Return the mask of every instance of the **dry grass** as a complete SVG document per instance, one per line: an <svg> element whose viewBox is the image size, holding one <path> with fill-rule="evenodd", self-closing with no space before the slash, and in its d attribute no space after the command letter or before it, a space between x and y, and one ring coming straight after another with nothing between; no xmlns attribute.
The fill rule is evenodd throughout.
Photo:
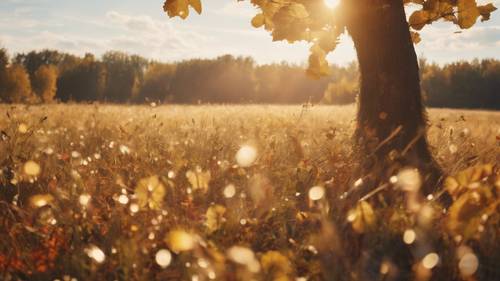
<svg viewBox="0 0 500 281"><path fill-rule="evenodd" d="M445 171L453 175L468 167L478 167L458 175L454 206L447 212L434 202L400 190L403 175L395 175L398 180L388 192L401 193L400 199L385 207L347 201L338 197L346 190L354 167L351 136L354 128L354 107L246 106L111 106L55 105L30 107L0 106L2 138L0 145L0 280L50 280L68 278L83 280L327 280L333 278L347 280L434 280L492 280L499 277L498 196L500 185L497 166L500 162L500 114L495 112L443 110L430 110L429 141ZM256 151L258 157L248 166L238 165L235 156L243 145ZM154 258L162 248L160 259L173 258L167 267L162 268ZM404 233L417 236L415 243L404 244ZM470 276L464 269L474 263L477 258L479 265ZM410 173L410 183L419 179ZM314 186L320 186L316 193L309 190ZM433 252L439 257L436 265ZM491 166L476 166L489 162Z"/></svg>

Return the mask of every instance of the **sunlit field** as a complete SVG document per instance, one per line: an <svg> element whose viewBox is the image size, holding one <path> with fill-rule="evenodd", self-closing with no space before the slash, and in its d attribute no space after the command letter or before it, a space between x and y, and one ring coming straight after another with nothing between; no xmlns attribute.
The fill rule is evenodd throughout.
<svg viewBox="0 0 500 281"><path fill-rule="evenodd" d="M351 200L348 191L360 184L363 178L353 178L356 164L352 135L355 128L355 106L124 106L72 105L14 106L2 105L0 124L0 280L298 280L500 280L499 214L500 112L430 109L429 141L435 156L448 176L442 185L453 196L453 204L446 209L434 200L438 193L423 199L418 191L421 180L417 171L408 167L392 177L387 188L366 195L363 201Z"/></svg>

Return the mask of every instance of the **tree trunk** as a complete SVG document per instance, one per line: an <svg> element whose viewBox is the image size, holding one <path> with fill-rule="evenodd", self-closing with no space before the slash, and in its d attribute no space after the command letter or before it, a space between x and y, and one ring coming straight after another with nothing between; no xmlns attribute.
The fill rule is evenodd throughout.
<svg viewBox="0 0 500 281"><path fill-rule="evenodd" d="M345 3L346 9L347 29L353 40L357 53L361 75L361 79L356 137L362 154L363 162L363 171L371 179L371 188L385 181L402 167L407 166L418 168L424 180L423 190L425 194L433 192L435 188L441 173L429 150L426 138L426 115L422 100L420 85L418 62L411 38L402 0L352 0Z"/></svg>

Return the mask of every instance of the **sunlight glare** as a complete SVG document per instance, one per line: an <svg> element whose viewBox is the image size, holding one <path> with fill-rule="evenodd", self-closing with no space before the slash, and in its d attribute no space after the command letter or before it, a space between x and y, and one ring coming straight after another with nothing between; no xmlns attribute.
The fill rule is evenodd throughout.
<svg viewBox="0 0 500 281"><path fill-rule="evenodd" d="M91 196L88 194L83 194L79 196L79 202L83 207L87 206L91 199Z"/></svg>
<svg viewBox="0 0 500 281"><path fill-rule="evenodd" d="M104 253L101 249L94 245L93 245L86 249L86 251L87 255L91 258L98 263L103 263L106 257Z"/></svg>
<svg viewBox="0 0 500 281"><path fill-rule="evenodd" d="M334 8L338 6L340 4L340 0L324 0L326 6L330 8Z"/></svg>
<svg viewBox="0 0 500 281"><path fill-rule="evenodd" d="M236 160L239 166L244 167L248 167L252 165L256 159L257 157L257 152L255 148L251 146L247 145L243 145L239 150L236 155Z"/></svg>
<svg viewBox="0 0 500 281"><path fill-rule="evenodd" d="M478 258L472 253L467 253L463 255L463 256L460 260L458 265L461 273L464 276L470 276L474 274L477 271L479 264Z"/></svg>
<svg viewBox="0 0 500 281"><path fill-rule="evenodd" d="M427 269L431 269L435 267L438 264L439 260L439 256L435 253L428 253L422 260L422 265Z"/></svg>
<svg viewBox="0 0 500 281"><path fill-rule="evenodd" d="M310 199L314 201L320 200L324 196L325 192L325 189L321 186L315 186L310 189L308 194Z"/></svg>
<svg viewBox="0 0 500 281"><path fill-rule="evenodd" d="M24 173L30 176L36 176L40 174L41 169L38 163L35 162L30 160L24 164Z"/></svg>
<svg viewBox="0 0 500 281"><path fill-rule="evenodd" d="M239 246L233 246L228 250L227 254L229 258L230 259L237 264L246 265L250 271L255 273L256 272L260 271L260 265L258 261L255 256L254 252L250 249L245 247Z"/></svg>
<svg viewBox="0 0 500 281"><path fill-rule="evenodd" d="M236 189L234 185L232 184L230 184L226 186L223 192L223 193L226 198L230 198L234 197L234 196L236 193Z"/></svg>
<svg viewBox="0 0 500 281"><path fill-rule="evenodd" d="M156 253L155 260L158 265L163 268L165 268L169 266L172 260L172 257L171 252L165 249L161 249Z"/></svg>
<svg viewBox="0 0 500 281"><path fill-rule="evenodd" d="M416 237L416 235L415 231L411 229L407 229L404 233L403 238L404 242L409 245L410 244L411 244L415 241Z"/></svg>

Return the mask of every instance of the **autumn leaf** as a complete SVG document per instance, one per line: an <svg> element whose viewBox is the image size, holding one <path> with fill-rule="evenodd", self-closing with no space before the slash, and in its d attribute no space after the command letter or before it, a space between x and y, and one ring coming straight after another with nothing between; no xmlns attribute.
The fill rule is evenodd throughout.
<svg viewBox="0 0 500 281"><path fill-rule="evenodd" d="M167 12L168 16L172 18L173 17L178 16L182 18L183 19L187 18L189 14L189 4L188 0L165 0L163 8L165 12Z"/></svg>
<svg viewBox="0 0 500 281"><path fill-rule="evenodd" d="M163 204L163 200L166 193L166 189L160 180L158 176L152 176L147 178L141 179L138 183L135 189L135 193L137 197L138 203L141 208L143 208L147 206L151 209L157 210L161 208Z"/></svg>
<svg viewBox="0 0 500 281"><path fill-rule="evenodd" d="M472 27L475 23L477 19L480 15L479 10L477 6L477 4L475 0L458 0L457 4L458 12L458 24L461 28L466 29Z"/></svg>
<svg viewBox="0 0 500 281"><path fill-rule="evenodd" d="M208 233L212 233L216 231L220 228L224 221L224 213L226 212L226 208L223 206L219 205L215 205L209 207L206 213L206 224L205 222L208 232Z"/></svg>
<svg viewBox="0 0 500 281"><path fill-rule="evenodd" d="M54 200L54 197L50 194L40 194L32 196L29 200L31 208L39 208L48 205L52 204Z"/></svg>
<svg viewBox="0 0 500 281"><path fill-rule="evenodd" d="M204 192L208 191L209 184L211 177L210 171L205 171L205 172L198 168L194 171L189 170L191 171L186 172L186 176L193 189L196 190L200 189Z"/></svg>
<svg viewBox="0 0 500 281"><path fill-rule="evenodd" d="M412 31L410 32L412 41L414 44L418 44L421 40L420 34L418 32L414 32Z"/></svg>
<svg viewBox="0 0 500 281"><path fill-rule="evenodd" d="M330 74L330 69L326 60L326 54L324 50L317 45L313 45L310 50L309 62L309 66L307 70L307 74L312 77L318 79L322 76L325 76Z"/></svg>
<svg viewBox="0 0 500 281"><path fill-rule="evenodd" d="M491 13L497 9L493 4L489 3L489 4L481 6L478 6L478 9L481 16L481 21L484 21L489 20L490 16Z"/></svg>
<svg viewBox="0 0 500 281"><path fill-rule="evenodd" d="M202 10L202 7L201 0L189 0L189 5L199 14L201 14Z"/></svg>
<svg viewBox="0 0 500 281"><path fill-rule="evenodd" d="M292 265L288 257L277 251L269 251L264 253L261 258L261 262L262 268L266 276L272 277L269 280L276 280L283 281L294 280L291 276L293 272Z"/></svg>
<svg viewBox="0 0 500 281"><path fill-rule="evenodd" d="M356 232L360 233L364 233L374 225L376 220L375 213L373 209L369 203L365 201L360 201L354 209L351 209L348 213L347 220L351 223L352 227Z"/></svg>
<svg viewBox="0 0 500 281"><path fill-rule="evenodd" d="M426 25L430 18L430 16L429 12L422 10L417 11L413 12L409 19L409 24L413 29L420 30Z"/></svg>
<svg viewBox="0 0 500 281"><path fill-rule="evenodd" d="M194 236L186 231L181 229L177 229L169 232L166 237L165 240L171 250L175 253L179 253L184 251L188 251L194 248L196 240Z"/></svg>
<svg viewBox="0 0 500 281"><path fill-rule="evenodd" d="M447 177L444 182L444 187L455 199L462 193L470 189L474 189L482 186L481 180L493 174L493 165L489 164L480 164L466 169L459 172L456 175Z"/></svg>
<svg viewBox="0 0 500 281"><path fill-rule="evenodd" d="M286 5L279 9L277 13L272 17L272 21L274 24L274 28L272 32L273 41L287 40L290 43L303 39L306 35L307 23L306 18L308 17L308 13L303 4L297 3L291 3L290 5Z"/></svg>
<svg viewBox="0 0 500 281"><path fill-rule="evenodd" d="M251 23L253 27L258 28L264 25L265 21L265 18L263 14L261 13L253 17Z"/></svg>
<svg viewBox="0 0 500 281"><path fill-rule="evenodd" d="M461 195L452 205L449 210L447 228L455 235L460 235L466 240L474 237L477 233L483 215L489 216L496 211L499 201L493 199L493 194L488 187L483 187L469 191Z"/></svg>

